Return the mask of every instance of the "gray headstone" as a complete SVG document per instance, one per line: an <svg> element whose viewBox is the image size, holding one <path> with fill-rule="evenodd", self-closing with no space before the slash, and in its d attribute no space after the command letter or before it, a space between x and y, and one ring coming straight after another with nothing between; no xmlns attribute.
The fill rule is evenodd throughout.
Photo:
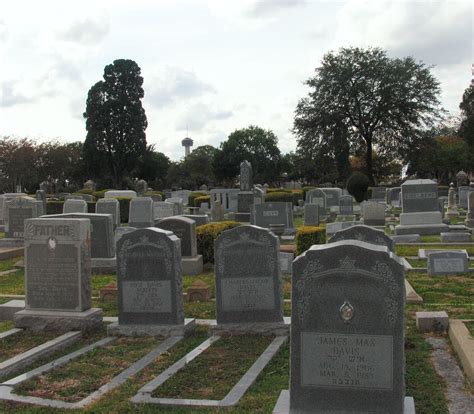
<svg viewBox="0 0 474 414"><path fill-rule="evenodd" d="M148 190L148 183L144 180L142 179L137 181L136 186L137 194L142 197L144 196L144 195Z"/></svg>
<svg viewBox="0 0 474 414"><path fill-rule="evenodd" d="M173 204L165 201L166 202L154 202L153 205L154 218L155 220L173 216L175 211L175 208Z"/></svg>
<svg viewBox="0 0 474 414"><path fill-rule="evenodd" d="M468 194L474 190L469 186L461 186L459 187L458 187L459 207L464 208L464 209L468 208Z"/></svg>
<svg viewBox="0 0 474 414"><path fill-rule="evenodd" d="M320 190L322 190L326 197L326 208L337 207L339 207L339 198L341 197L342 193L342 189L338 188L323 188Z"/></svg>
<svg viewBox="0 0 474 414"><path fill-rule="evenodd" d="M137 197L130 200L129 215L129 225L133 227L140 228L144 228L153 226L154 222L153 205L153 200L149 197Z"/></svg>
<svg viewBox="0 0 474 414"><path fill-rule="evenodd" d="M391 188L388 195L388 203L389 203L394 207L400 207L400 201L401 187L393 187L395 188Z"/></svg>
<svg viewBox="0 0 474 414"><path fill-rule="evenodd" d="M84 311L91 308L90 263L90 225L89 220L77 219L40 218L27 220L25 224L25 276L26 310Z"/></svg>
<svg viewBox="0 0 474 414"><path fill-rule="evenodd" d="M160 229L153 228L141 229L122 235L117 244L117 277L118 287L119 325L175 325L184 324L184 318L182 292L182 281L180 243L179 239L171 233Z"/></svg>
<svg viewBox="0 0 474 414"><path fill-rule="evenodd" d="M385 226L385 205L386 204L372 201L369 201L364 203L363 209L363 213L362 213L364 224L368 225L377 226Z"/></svg>
<svg viewBox="0 0 474 414"><path fill-rule="evenodd" d="M316 189L309 190L306 194L306 197L305 204L315 204L319 206L324 214L326 207L326 196L324 192L320 189Z"/></svg>
<svg viewBox="0 0 474 414"><path fill-rule="evenodd" d="M385 201L386 189L386 187L372 187L372 191L371 198L373 200Z"/></svg>
<svg viewBox="0 0 474 414"><path fill-rule="evenodd" d="M104 198L98 200L96 204L96 214L111 214L113 219L114 228L118 227L121 223L120 212L120 205L117 199L110 198L106 199Z"/></svg>
<svg viewBox="0 0 474 414"><path fill-rule="evenodd" d="M183 214L183 199L181 198L170 197L165 201L170 204L173 204L174 208L174 214L172 215L179 215Z"/></svg>
<svg viewBox="0 0 474 414"><path fill-rule="evenodd" d="M124 234L132 232L138 229L134 228L136 227L131 227L127 226L129 227L117 227L115 231L114 239L115 245L116 246L118 242Z"/></svg>
<svg viewBox="0 0 474 414"><path fill-rule="evenodd" d="M187 217L187 218L191 219L196 222L196 226L199 226L204 225L209 223L209 217L206 215L198 214L200 215L195 214L197 215L183 215L183 217Z"/></svg>
<svg viewBox="0 0 474 414"><path fill-rule="evenodd" d="M41 215L42 215L46 214L47 210L47 201L46 192L43 190L37 190L36 193L36 200L41 201L43 206L42 207L42 211Z"/></svg>
<svg viewBox="0 0 474 414"><path fill-rule="evenodd" d="M155 227L172 232L181 240L181 255L184 257L193 257L197 255L196 228L196 224L194 220L183 216L175 216L160 220L155 226Z"/></svg>
<svg viewBox="0 0 474 414"><path fill-rule="evenodd" d="M279 255L279 239L268 230L248 225L244 225L226 231L220 234L215 243L216 307L218 324L232 323L283 322L283 304Z"/></svg>
<svg viewBox="0 0 474 414"><path fill-rule="evenodd" d="M36 200L25 197L14 197L16 198L7 199L4 205L5 211L5 229L6 237L11 238L23 238L24 234L24 224L25 220L37 217L38 215Z"/></svg>
<svg viewBox="0 0 474 414"><path fill-rule="evenodd" d="M104 198L124 197L129 198L133 198L137 197L137 193L135 191L131 190L109 190L104 193Z"/></svg>
<svg viewBox="0 0 474 414"><path fill-rule="evenodd" d="M469 271L468 266L468 256L466 252L454 251L441 251L437 252L430 252L426 255L428 259L427 263L428 275L447 275L467 273Z"/></svg>
<svg viewBox="0 0 474 414"><path fill-rule="evenodd" d="M416 180L408 180L401 185L402 205L403 213L424 212L430 212L439 211L438 198L438 189L435 181L424 179L420 179Z"/></svg>
<svg viewBox="0 0 474 414"><path fill-rule="evenodd" d="M108 214L80 213L70 213L68 214L63 214L43 216L42 218L56 218L67 219L71 218L80 219L86 219L90 220L90 232L91 254L91 258L111 258L115 257L114 228L112 215Z"/></svg>
<svg viewBox="0 0 474 414"><path fill-rule="evenodd" d="M184 206L187 206L189 203L189 195L193 192L189 190L179 190L177 191L173 191L172 194L172 198L178 198L182 199L182 202Z"/></svg>
<svg viewBox="0 0 474 414"><path fill-rule="evenodd" d="M224 210L219 200L218 200L213 203L213 204L211 208L211 220L216 222L225 220L224 219Z"/></svg>
<svg viewBox="0 0 474 414"><path fill-rule="evenodd" d="M319 209L320 207L316 204L305 204L304 207L304 225L307 226L319 226Z"/></svg>
<svg viewBox="0 0 474 414"><path fill-rule="evenodd" d="M381 230L378 230L366 225L356 225L340 230L333 235L328 241L328 243L332 243L344 240L355 240L386 247L393 253L395 249L395 245L394 241Z"/></svg>
<svg viewBox="0 0 474 414"><path fill-rule="evenodd" d="M341 195L339 199L339 211L341 215L352 215L353 213L353 197L350 195Z"/></svg>
<svg viewBox="0 0 474 414"><path fill-rule="evenodd" d="M313 412L402 413L404 402L404 311L405 291L403 266L386 248L358 241L344 241L326 245L314 245L293 262L290 391L290 412Z"/></svg>
<svg viewBox="0 0 474 414"><path fill-rule="evenodd" d="M243 191L252 191L253 187L253 176L252 167L250 162L245 160L241 162L240 167L240 190Z"/></svg>
<svg viewBox="0 0 474 414"><path fill-rule="evenodd" d="M348 228L355 225L359 225L362 223L355 221L342 221L338 222L326 223L326 233L327 237L329 237L334 234L343 229Z"/></svg>
<svg viewBox="0 0 474 414"><path fill-rule="evenodd" d="M87 213L88 209L87 204L87 202L83 200L73 199L67 199L64 204L63 207L63 214L74 213Z"/></svg>
<svg viewBox="0 0 474 414"><path fill-rule="evenodd" d="M270 228L271 225L284 225L286 231L294 231L293 216L293 212L292 203L286 202L266 202L253 207L253 224L260 227Z"/></svg>

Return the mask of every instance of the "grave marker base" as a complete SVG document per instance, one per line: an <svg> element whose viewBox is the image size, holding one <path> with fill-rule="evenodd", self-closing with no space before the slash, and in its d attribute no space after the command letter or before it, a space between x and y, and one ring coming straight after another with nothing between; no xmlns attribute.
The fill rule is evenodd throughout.
<svg viewBox="0 0 474 414"><path fill-rule="evenodd" d="M289 390L282 390L275 406L272 413L275 414L300 414L301 411L290 410L290 395ZM405 397L403 414L415 414L415 408L414 401L413 397ZM316 406L312 412L313 413L323 412L318 411ZM337 411L338 414L342 414L346 412ZM350 413L357 414L361 414L363 413L353 412L352 411ZM325 410L324 413L328 413ZM349 414L349 412L346 413Z"/></svg>
<svg viewBox="0 0 474 414"><path fill-rule="evenodd" d="M61 332L66 332L74 330L87 331L101 328L103 314L102 309L96 308L92 308L82 312L58 311L36 310L23 310L15 313L14 318L15 327L27 329L36 332L46 331Z"/></svg>
<svg viewBox="0 0 474 414"><path fill-rule="evenodd" d="M203 272L203 259L202 255L198 255L194 257L182 257L181 263L183 275L197 275Z"/></svg>
<svg viewBox="0 0 474 414"><path fill-rule="evenodd" d="M231 323L211 324L209 328L211 334L214 335L224 336L229 335L245 335L249 334L272 335L280 336L284 335L288 335L290 328L290 319L286 317L284 322L269 322Z"/></svg>
<svg viewBox="0 0 474 414"><path fill-rule="evenodd" d="M115 336L141 337L146 336L162 336L160 337L183 336L195 329L196 324L196 320L186 318L183 325L146 325L113 323L107 326L107 334Z"/></svg>

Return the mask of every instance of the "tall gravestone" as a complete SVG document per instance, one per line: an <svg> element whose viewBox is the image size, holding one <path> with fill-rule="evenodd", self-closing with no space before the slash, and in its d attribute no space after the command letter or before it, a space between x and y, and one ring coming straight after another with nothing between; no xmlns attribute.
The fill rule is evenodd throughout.
<svg viewBox="0 0 474 414"><path fill-rule="evenodd" d="M102 310L91 308L91 288L90 225L89 220L83 219L57 218L38 218L26 220L25 227L25 301L26 309L15 314L15 326L36 331L66 331L79 329L84 330L95 328L101 325L102 319Z"/></svg>
<svg viewBox="0 0 474 414"><path fill-rule="evenodd" d="M182 287L181 255L179 239L171 232L155 228L146 228L123 234L117 244L117 276L119 313L118 322L108 326L108 335L142 336L162 336L183 335L185 331L185 323L183 306Z"/></svg>
<svg viewBox="0 0 474 414"><path fill-rule="evenodd" d="M339 199L339 214L344 215L352 215L353 213L353 197L350 195L342 195Z"/></svg>
<svg viewBox="0 0 474 414"><path fill-rule="evenodd" d="M97 201L96 206L96 214L108 214L112 215L113 225L114 225L114 229L121 225L120 209L120 205L118 199L108 198L109 199L102 198Z"/></svg>
<svg viewBox="0 0 474 414"><path fill-rule="evenodd" d="M253 175L251 163L247 161L243 161L240 165L240 190L238 194L238 205L237 212L235 216L237 221L246 222L250 222L250 218L253 204L254 204L253 181Z"/></svg>
<svg viewBox="0 0 474 414"><path fill-rule="evenodd" d="M217 325L213 328L214 332L241 333L266 333L284 331L282 285L279 256L279 239L268 230L254 226L244 225L221 233L215 242L215 257Z"/></svg>
<svg viewBox="0 0 474 414"><path fill-rule="evenodd" d="M343 241L327 245L314 245L293 262L290 376L290 392L283 390L273 413L378 413L397 414L414 412L413 398L405 398L404 317L405 288L403 267L398 258L390 253L386 248L356 241Z"/></svg>
<svg viewBox="0 0 474 414"><path fill-rule="evenodd" d="M469 186L459 186L458 189L459 207L465 209L469 206L467 204L468 198L468 194L474 190L474 189Z"/></svg>
<svg viewBox="0 0 474 414"><path fill-rule="evenodd" d="M451 218L458 217L459 215L457 207L456 199L456 195L454 187L454 183L451 183L448 192L448 204L447 208L446 215L447 218Z"/></svg>
<svg viewBox="0 0 474 414"><path fill-rule="evenodd" d="M468 198L468 210L466 215L465 224L467 226L471 228L474 228L474 192L470 192Z"/></svg>
<svg viewBox="0 0 474 414"><path fill-rule="evenodd" d="M154 227L173 232L180 240L181 244L182 268L183 274L188 275L195 275L201 273L203 269L203 256L197 254L196 226L196 222L189 218L181 216L175 216L160 220Z"/></svg>
<svg viewBox="0 0 474 414"><path fill-rule="evenodd" d="M5 232L7 238L18 238L20 239L24 237L24 224L25 220L37 217L38 216L38 212L36 200L25 197L15 197L17 198L8 199L5 203Z"/></svg>
<svg viewBox="0 0 474 414"><path fill-rule="evenodd" d="M37 201L41 201L42 205L42 210L41 215L47 214L47 200L46 193L45 191L40 189L36 191L36 199Z"/></svg>
<svg viewBox="0 0 474 414"><path fill-rule="evenodd" d="M315 204L305 204L304 207L304 225L307 226L319 226L319 209L320 209L319 205Z"/></svg>
<svg viewBox="0 0 474 414"><path fill-rule="evenodd" d="M154 222L153 205L153 200L149 197L137 197L130 200L129 215L129 226L139 228L144 228L153 226Z"/></svg>

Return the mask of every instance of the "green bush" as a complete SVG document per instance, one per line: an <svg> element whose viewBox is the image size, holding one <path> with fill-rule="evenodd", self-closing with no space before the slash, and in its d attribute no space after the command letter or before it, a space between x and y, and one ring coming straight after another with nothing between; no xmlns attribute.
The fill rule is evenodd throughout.
<svg viewBox="0 0 474 414"><path fill-rule="evenodd" d="M197 243L197 247L198 253L202 255L204 263L214 263L214 241L223 231L231 229L241 225L241 223L233 221L225 221L221 222L212 223L196 227Z"/></svg>
<svg viewBox="0 0 474 414"><path fill-rule="evenodd" d="M349 193L355 198L357 202L361 202L368 196L369 179L366 175L360 172L355 172L348 178L346 187Z"/></svg>
<svg viewBox="0 0 474 414"><path fill-rule="evenodd" d="M81 189L77 191L76 190L76 194L83 194L94 195L94 190L90 189L82 188L84 189Z"/></svg>
<svg viewBox="0 0 474 414"><path fill-rule="evenodd" d="M208 203L209 207L210 207L211 202L210 201L210 196L208 195L204 195L206 196L201 196L194 198L193 203L194 203L194 207L200 207L202 203Z"/></svg>
<svg viewBox="0 0 474 414"><path fill-rule="evenodd" d="M63 213L63 209L64 201L48 201L46 205L46 214L50 215L53 214L61 214Z"/></svg>
<svg viewBox="0 0 474 414"><path fill-rule="evenodd" d="M269 193L282 192L286 193L290 193L293 192L289 189L279 188L268 188L267 190L267 194Z"/></svg>
<svg viewBox="0 0 474 414"><path fill-rule="evenodd" d="M298 229L296 235L296 247L297 251L296 254L299 255L309 249L312 245L319 244L324 244L326 241L326 234L325 229L321 227L311 226L303 226Z"/></svg>
<svg viewBox="0 0 474 414"><path fill-rule="evenodd" d="M112 197L119 201L120 214L120 218L122 223L128 223L129 215L129 211L130 201L133 199L129 197Z"/></svg>
<svg viewBox="0 0 474 414"><path fill-rule="evenodd" d="M159 195L161 196L163 202L166 198L166 197L164 193L160 191L149 191L145 193L144 192L144 196Z"/></svg>
<svg viewBox="0 0 474 414"><path fill-rule="evenodd" d="M203 192L193 192L189 194L188 201L188 205L191 207L198 207L194 204L194 200L198 197L208 196L207 195L207 193Z"/></svg>
<svg viewBox="0 0 474 414"><path fill-rule="evenodd" d="M290 192L278 191L276 192L271 192L266 194L265 198L265 202L288 202L293 203L293 194Z"/></svg>

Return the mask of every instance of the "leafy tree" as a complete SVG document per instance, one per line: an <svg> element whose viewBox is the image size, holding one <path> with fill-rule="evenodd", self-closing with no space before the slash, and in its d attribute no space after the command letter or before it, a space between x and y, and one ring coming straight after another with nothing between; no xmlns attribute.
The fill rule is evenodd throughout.
<svg viewBox="0 0 474 414"><path fill-rule="evenodd" d="M171 163L170 159L163 153L155 151L153 145L149 145L142 156L137 169L137 174L138 178L146 180L151 187L155 189L163 189L166 185L166 176Z"/></svg>
<svg viewBox="0 0 474 414"><path fill-rule="evenodd" d="M140 158L146 150L146 139L145 130L147 126L147 119L141 101L144 95L144 91L142 87L143 79L140 75L141 71L138 65L134 61L121 59L115 61L104 68L104 80L98 82L89 89L84 117L86 121L87 136L84 145L84 157L89 172L98 178L106 172L112 179L113 185L117 188L121 188L126 178L138 164Z"/></svg>
<svg viewBox="0 0 474 414"><path fill-rule="evenodd" d="M462 101L459 106L461 110L461 115L462 119L461 124L459 130L459 135L472 147L474 147L474 84L472 84L464 92Z"/></svg>
<svg viewBox="0 0 474 414"><path fill-rule="evenodd" d="M252 165L254 178L254 182L259 183L271 183L279 180L281 169L281 155L277 145L278 140L275 134L270 130L265 130L257 126L249 126L247 128L236 130L230 134L227 140L221 144L220 149L216 154L213 164L213 168L216 178L222 181L230 181L240 174L240 163L247 159Z"/></svg>
<svg viewBox="0 0 474 414"><path fill-rule="evenodd" d="M374 182L372 151L376 148L379 153L395 155L404 153L419 139L422 131L431 126L440 115L438 95L440 90L438 81L431 75L430 68L421 63L417 63L412 57L400 58L389 58L386 52L377 48L362 49L358 48L343 48L336 52L330 52L324 56L320 67L316 68L315 76L305 81L311 90L307 97L300 100L295 111L294 130L298 137L298 146L304 152L313 151L325 143L332 147L338 134L333 131L344 130L353 152L363 151L365 155L367 172L370 182Z"/></svg>

